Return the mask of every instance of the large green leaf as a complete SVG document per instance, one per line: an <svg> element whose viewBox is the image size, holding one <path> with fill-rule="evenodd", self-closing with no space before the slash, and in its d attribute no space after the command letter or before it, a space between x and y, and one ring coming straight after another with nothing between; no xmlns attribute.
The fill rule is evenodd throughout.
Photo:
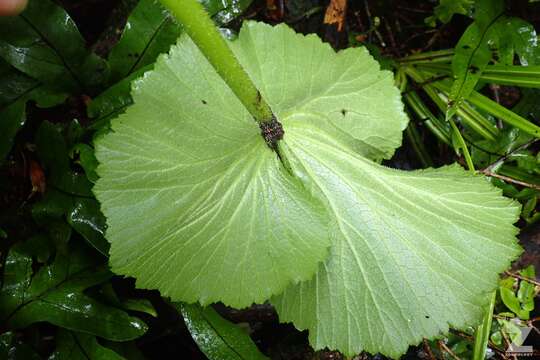
<svg viewBox="0 0 540 360"><path fill-rule="evenodd" d="M193 339L198 345L201 351L211 360L263 360L268 358L261 354L246 332L238 326L224 319L211 307L204 308L197 304L177 304L176 307L180 309L181 313Z"/></svg>
<svg viewBox="0 0 540 360"><path fill-rule="evenodd" d="M231 306L244 307L282 292L289 282L309 279L316 271L318 262L325 259L329 243L323 207L303 191L301 183L287 172L273 151L267 147L255 122L191 41L184 36L178 46L172 49L171 55L156 64L158 70L147 74L135 87L133 96L136 104L111 124L113 132L96 142L96 155L101 164L97 169L100 178L94 188L108 222L107 236L111 243L111 266L116 273L135 276L139 287L160 289L164 295L188 302L200 301L203 305L220 300Z"/></svg>
<svg viewBox="0 0 540 360"><path fill-rule="evenodd" d="M364 48L356 49L347 49L336 54L329 46L323 44L316 35L298 36L286 26L273 27L249 22L244 25L239 40L231 44L237 56L279 119L289 118L294 115L298 118L312 117L317 119L315 123L321 131L332 136L340 136L360 154L374 160L389 159L402 141L402 131L406 128L407 120L403 112L398 91L392 85L392 74L387 71L379 72L379 66Z"/></svg>
<svg viewBox="0 0 540 360"><path fill-rule="evenodd" d="M310 330L310 341L316 349L327 347L352 355L363 350L397 356L406 351L408 345L420 342L423 337L433 337L448 330L448 325L463 328L480 319L490 291L499 275L519 253L519 248L512 240L518 230L509 225L516 221L520 209L482 178L466 174L457 166L411 172L402 172L371 163L344 147L339 139L330 141L312 126L314 119L297 122L291 117L286 141L297 172L312 182L313 190L325 198L334 221L331 232L333 239L332 254L313 280L291 287L280 297L273 300L281 320L293 322L298 328Z"/></svg>
<svg viewBox="0 0 540 360"><path fill-rule="evenodd" d="M254 122L186 36L135 86L134 105L112 124L113 131L97 142L98 180L95 191L108 219L112 269L138 278L139 287L156 287L175 300L208 302L220 300L239 307L280 290L282 284L308 275L324 248L326 236L332 241L330 258L320 266L316 276L298 284L291 283L285 293L273 299L283 320L293 321L298 328L310 330L311 343L317 348L336 348L349 355L365 350L396 356L424 337L434 337L447 330L449 324L458 327L477 324L488 295L497 285L497 276L519 252L514 236L518 208L482 178L470 175L457 166L408 173L379 166L378 161L391 156L407 123L391 73L381 70L365 49L350 49L337 53L313 35L298 35L284 25L274 27L248 21L231 47L282 124L286 133L278 145L284 166L265 145ZM268 207L282 209L272 218L265 216ZM273 249L277 239L282 243L276 252L264 253L266 247ZM322 202L328 222L320 220ZM269 256L281 256L268 265ZM297 232L282 232L293 227ZM243 227L237 223L240 214Z"/></svg>
<svg viewBox="0 0 540 360"><path fill-rule="evenodd" d="M13 328L21 328L35 322L46 321L58 326L91 334L112 340L121 341L131 340L144 334L147 326L140 320L130 316L122 311L99 302L83 293L87 288L105 281L113 275L103 266L96 265L95 260L81 248L76 247L71 249L69 258L61 254L57 255L55 261L42 267L34 274L32 270L32 258L21 251L21 246L12 248L6 260L3 286L0 292L0 317L6 326Z"/></svg>

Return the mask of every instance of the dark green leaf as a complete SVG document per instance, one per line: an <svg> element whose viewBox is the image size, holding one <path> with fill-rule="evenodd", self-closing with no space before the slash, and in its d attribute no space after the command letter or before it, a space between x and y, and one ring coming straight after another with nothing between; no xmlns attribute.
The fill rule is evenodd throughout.
<svg viewBox="0 0 540 360"><path fill-rule="evenodd" d="M0 359L13 360L23 359L26 360L40 360L41 358L29 345L21 342L16 342L13 332L9 331L4 333L0 335Z"/></svg>
<svg viewBox="0 0 540 360"><path fill-rule="evenodd" d="M0 58L0 108L4 107L6 104L10 104L17 101L21 97L35 88L40 85L39 81L35 80L20 72L6 63Z"/></svg>
<svg viewBox="0 0 540 360"><path fill-rule="evenodd" d="M80 34L74 22L64 10L48 0L30 1L26 10L20 15L16 17L5 17L0 19L0 26L3 30L0 34L0 55L9 63L22 72L45 83L49 83L67 90L82 90L89 86L94 86L102 82L107 73L106 62L88 51L84 40Z"/></svg>
<svg viewBox="0 0 540 360"><path fill-rule="evenodd" d="M175 305L181 312L192 337L198 345L202 352L211 360L238 360L242 359L249 360L268 359L260 353L246 332L236 325L222 318L213 308L209 307L204 308L197 304L182 304Z"/></svg>
<svg viewBox="0 0 540 360"><path fill-rule="evenodd" d="M112 350L99 344L95 336L66 330L59 330L56 339L57 348L49 358L49 360L121 360L126 359Z"/></svg>
<svg viewBox="0 0 540 360"><path fill-rule="evenodd" d="M71 207L67 209L67 219L70 225L80 234L95 248L104 255L107 255L110 245L104 237L104 233L106 228L106 221L99 208L99 203L94 199L77 197L79 198L73 198L73 203Z"/></svg>
<svg viewBox="0 0 540 360"><path fill-rule="evenodd" d="M31 237L27 240L21 243L21 248L23 253L29 254L36 258L40 263L44 263L48 260L51 255L51 239L46 235L41 233L35 235Z"/></svg>
<svg viewBox="0 0 540 360"><path fill-rule="evenodd" d="M537 65L536 52L538 46L537 35L533 26L527 22L519 18L503 16L495 24L493 28L492 40L494 45L498 48L498 58L499 62L505 65L514 65L514 55L518 54L521 65Z"/></svg>
<svg viewBox="0 0 540 360"><path fill-rule="evenodd" d="M39 128L36 134L35 140L37 146L38 154L42 164L48 172L51 177L49 181L54 182L59 180L57 178L63 176L64 172L69 171L70 166L67 147L63 136L61 127L53 124L47 121L44 121Z"/></svg>
<svg viewBox="0 0 540 360"><path fill-rule="evenodd" d="M45 121L41 125L36 134L36 143L39 157L46 171L47 179L47 183L70 195L86 197L93 197L91 190L92 185L84 175L71 170L70 165L70 159L62 127Z"/></svg>
<svg viewBox="0 0 540 360"><path fill-rule="evenodd" d="M0 156L0 162L2 162L12 147L15 135L24 124L26 120L26 104L29 100L33 100L37 102L38 106L52 106L64 101L66 95L47 88L38 81L30 78L4 62L0 58L0 120Z"/></svg>
<svg viewBox="0 0 540 360"><path fill-rule="evenodd" d="M122 304L125 309L135 311L146 313L152 316L156 317L158 316L156 311L154 307L151 302L147 299L142 298L144 299L129 299L123 302Z"/></svg>
<svg viewBox="0 0 540 360"><path fill-rule="evenodd" d="M0 314L2 314L1 318L5 318L4 315L16 309L17 306L25 301L25 295L27 290L30 285L32 272L32 259L30 256L18 251L21 249L21 245L16 245L11 250L4 264L4 275L2 287L2 291L0 293Z"/></svg>
<svg viewBox="0 0 540 360"><path fill-rule="evenodd" d="M454 56L452 62L452 69L455 80L450 91L450 98L449 107L447 111L447 118L454 116L458 108L462 102L474 89L479 80L483 70L485 68L492 57L490 45L497 33L494 29L504 9L504 5L502 0L490 1L492 0L477 0L475 12L475 20L466 30L456 45Z"/></svg>
<svg viewBox="0 0 540 360"><path fill-rule="evenodd" d="M5 332L2 334L0 334L0 358L4 359L8 359L8 355L13 339L13 332Z"/></svg>
<svg viewBox="0 0 540 360"><path fill-rule="evenodd" d="M135 341L123 342L115 342L106 340L102 340L101 343L105 346L119 354L125 358L131 360L146 360L146 359L139 349Z"/></svg>
<svg viewBox="0 0 540 360"><path fill-rule="evenodd" d="M426 24L431 26L435 26L437 20L438 20L445 24L449 22L455 14L469 15L472 9L474 2L473 0L440 0L438 5L434 8L434 15L429 17L425 19Z"/></svg>
<svg viewBox="0 0 540 360"><path fill-rule="evenodd" d="M47 231L49 236L59 252L64 255L67 255L68 251L68 243L70 239L72 234L72 230L70 226L66 222L62 220L52 220L47 226Z"/></svg>
<svg viewBox="0 0 540 360"><path fill-rule="evenodd" d="M89 181L93 183L97 180L98 176L95 170L98 164L97 160L94 154L94 149L90 146L84 143L76 144L72 150L73 153L77 153L79 158L77 162L82 166Z"/></svg>
<svg viewBox="0 0 540 360"><path fill-rule="evenodd" d="M181 33L181 28L174 18L161 5L158 0L141 0L130 16L120 40L109 55L109 62L111 70L111 80L115 82L120 80L143 67L154 63L158 55L162 53L167 52L171 44L173 44Z"/></svg>
<svg viewBox="0 0 540 360"><path fill-rule="evenodd" d="M130 16L120 40L110 53L108 58L111 69L112 80L116 82L144 67L153 64L159 54L167 52L170 46L175 43L181 32L181 27L169 13L157 0L141 0ZM253 0L203 0L202 3L218 25L227 24L247 9Z"/></svg>
<svg viewBox="0 0 540 360"><path fill-rule="evenodd" d="M38 202L33 206L32 211L33 218L37 223L48 227L50 236L56 245L61 248L69 241L70 232L65 237L53 236L61 230L54 226L55 224L60 225L64 228L71 229L64 221L66 218L70 226L85 238L89 244L104 255L108 255L109 244L105 239L103 235L106 227L105 219L99 209L99 205L95 199L86 197L73 196L54 189L49 189L44 195L42 200Z"/></svg>
<svg viewBox="0 0 540 360"><path fill-rule="evenodd" d="M71 200L70 196L66 194L53 189L46 191L41 200L33 205L32 212L33 219L40 225L45 225L52 219L50 218L57 219L61 218L65 213L67 208L69 208L71 204Z"/></svg>
<svg viewBox="0 0 540 360"><path fill-rule="evenodd" d="M540 101L537 100L540 98L540 89L521 89L521 99L512 110L516 113L524 117L532 119L540 119Z"/></svg>
<svg viewBox="0 0 540 360"><path fill-rule="evenodd" d="M532 137L516 128L512 128L501 132L497 137L495 141L483 140L475 141L473 146L471 148L471 155L477 168L484 168L488 166L513 150L529 141Z"/></svg>
<svg viewBox="0 0 540 360"><path fill-rule="evenodd" d="M152 65L148 65L134 72L109 88L91 101L87 109L87 115L96 121L91 126L92 129L99 130L105 130L108 128L110 120L123 112L129 106L134 102L130 94L131 90L131 84L133 80L139 77L146 71L151 69Z"/></svg>
<svg viewBox="0 0 540 360"><path fill-rule="evenodd" d="M0 163L3 161L13 146L13 140L18 131L24 124L26 120L25 110L26 106L26 101L18 101L0 111Z"/></svg>
<svg viewBox="0 0 540 360"><path fill-rule="evenodd" d="M86 333L117 341L124 341L136 338L143 334L146 330L146 325L136 318L128 316L125 312L98 302L83 293L85 289L108 280L112 275L104 265L96 265L96 260L81 247L72 247L68 256L57 254L55 261L49 265L42 266L33 276L31 257L21 252L20 248L14 247L10 252L6 261L3 286L0 296L0 317L9 328L23 328L35 322L46 321L61 327Z"/></svg>

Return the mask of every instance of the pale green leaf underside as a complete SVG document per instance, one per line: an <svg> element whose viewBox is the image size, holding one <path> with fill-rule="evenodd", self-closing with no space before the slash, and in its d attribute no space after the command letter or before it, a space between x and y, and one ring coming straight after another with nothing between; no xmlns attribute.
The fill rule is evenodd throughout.
<svg viewBox="0 0 540 360"><path fill-rule="evenodd" d="M94 188L110 226L106 236L111 242L111 263L115 272L135 276L139 287L157 288L175 300L208 303L219 300L234 306L244 306L279 293L292 281L284 294L273 298L283 321L293 321L298 328L309 329L313 347L338 349L349 355L364 350L398 356L410 345L445 331L449 324L460 327L477 321L488 292L496 287L497 275L519 251L514 239L517 208L482 178L470 176L456 166L419 172L404 172L386 168L371 161L390 157L401 141L401 133L407 122L390 72L382 72L364 49L350 49L337 54L315 37L298 35L284 25L273 27L248 21L231 47L285 128L285 138L279 145L294 171L291 177L263 142L256 124L190 41L186 37L135 87L135 105L112 124L114 132L97 143L100 179ZM330 257L324 264L326 248L332 242Z"/></svg>
<svg viewBox="0 0 540 360"><path fill-rule="evenodd" d="M273 300L282 321L292 321L298 328L310 330L310 341L316 349L327 347L352 355L363 350L397 356L405 352L409 344L416 344L424 337L432 337L447 331L449 324L460 329L479 320L489 293L496 285L498 276L521 251L515 242L516 229L512 225L517 219L518 207L482 178L470 175L456 165L435 169L406 172L387 168L364 159L342 145L338 139L328 137L309 124L315 119L293 118L287 121L287 149L296 171L311 183L314 192L321 194L334 220L331 231L333 244L330 259L322 266L313 280L289 287L284 294Z"/></svg>
<svg viewBox="0 0 540 360"><path fill-rule="evenodd" d="M273 27L260 23L248 22L243 25L239 40L231 44L238 58L278 118L282 120L294 115L309 116L322 131L332 136L338 137L364 156L374 160L378 160L391 157L395 149L401 145L402 133L407 124L398 90L393 85L393 74L388 71L380 71L378 63L371 57L365 48L351 48L337 53L327 44L322 43L316 35L304 36L296 33L286 26Z"/></svg>
<svg viewBox="0 0 540 360"><path fill-rule="evenodd" d="M112 123L113 132L97 142L98 173L101 177L94 190L108 219L107 237L111 243L110 261L115 272L136 277L138 287L160 289L163 294L177 300L207 304L220 301L232 306L245 307L254 302L261 302L282 291L292 281L308 280L316 272L318 264L327 257L329 242L326 217L322 206L304 191L301 184L284 170L277 156L265 144L257 125L189 39L184 36L170 55L159 60L153 72L148 73L134 88L134 106Z"/></svg>

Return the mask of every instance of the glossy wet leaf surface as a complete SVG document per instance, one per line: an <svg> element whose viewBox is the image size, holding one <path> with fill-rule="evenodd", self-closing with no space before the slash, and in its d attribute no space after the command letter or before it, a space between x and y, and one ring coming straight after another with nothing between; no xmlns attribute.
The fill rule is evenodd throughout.
<svg viewBox="0 0 540 360"><path fill-rule="evenodd" d="M86 48L86 44L73 21L64 10L48 0L30 2L28 7L21 15L14 17L4 17L0 19L0 27L9 30L0 32L0 56L17 69L33 78L66 90L79 90L99 84L106 77L108 69L105 61L90 52Z"/></svg>
<svg viewBox="0 0 540 360"><path fill-rule="evenodd" d="M466 30L456 45L455 52L452 62L452 69L455 81L450 92L450 101L447 117L453 116L457 108L471 93L475 88L480 79L482 73L490 61L494 59L504 65L512 65L514 61L514 56L518 55L522 65L534 65L536 61L535 53L537 46L537 36L533 26L521 19L504 15L504 1L482 1L477 2L474 16L475 20Z"/></svg>
<svg viewBox="0 0 540 360"><path fill-rule="evenodd" d="M401 142L401 134L407 123L391 73L382 71L365 49L350 49L337 53L315 36L301 36L282 25L274 27L248 21L231 47L284 127L285 135L279 145L283 163L264 143L255 124L187 37L136 84L135 105L112 123L113 131L96 143L99 177L95 190L107 218L113 270L137 277L139 287L156 287L175 300L207 303L219 300L234 306L244 306L281 290L283 283L291 283L283 295L273 298L282 321L292 321L298 328L310 330L310 341L316 349L328 347L352 355L363 350L397 356L424 337L434 337L447 330L449 325L460 327L477 324L488 295L497 285L497 273L504 270L519 251L514 238L518 209L482 178L470 175L456 166L413 172L393 170L377 164L381 160L390 157ZM329 257L322 265L319 260L327 244L320 234L332 243ZM316 277L297 285L294 280L312 275L312 265L319 265Z"/></svg>
<svg viewBox="0 0 540 360"><path fill-rule="evenodd" d="M202 352L211 360L225 359L230 360L263 360L268 358L259 352L247 333L248 329L243 329L239 326L224 319L211 307L204 308L197 304L177 304L176 306L181 312L192 337L198 345Z"/></svg>
<svg viewBox="0 0 540 360"><path fill-rule="evenodd" d="M124 31L120 40L113 49L108 58L111 69L111 76L113 81L120 80L141 68L150 64L154 63L158 55L167 51L172 44L176 41L181 32L181 28L174 18L163 7L157 0L141 0L135 8L128 19Z"/></svg>
<svg viewBox="0 0 540 360"><path fill-rule="evenodd" d="M87 288L107 281L112 275L104 265L96 265L91 256L85 256L83 248L71 248L69 257L59 253L51 264L45 264L34 273L32 266L32 258L14 246L6 259L4 281L0 298L0 318L9 326L13 328L22 328L36 322L45 321L69 329L79 331L117 341L124 341L140 337L146 330L146 325L140 320L130 316L122 311L99 302L83 293Z"/></svg>

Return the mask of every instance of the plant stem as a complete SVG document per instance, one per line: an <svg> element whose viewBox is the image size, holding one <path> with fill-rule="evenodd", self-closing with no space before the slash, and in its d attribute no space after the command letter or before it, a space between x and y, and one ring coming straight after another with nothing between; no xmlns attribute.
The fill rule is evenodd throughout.
<svg viewBox="0 0 540 360"><path fill-rule="evenodd" d="M489 177L494 177L513 184L519 185L537 190L540 190L540 186L535 184L529 183L512 178L511 177L495 173L488 170L483 170L480 172Z"/></svg>
<svg viewBox="0 0 540 360"><path fill-rule="evenodd" d="M489 306L486 310L482 323L477 329L475 335L474 347L473 356L473 360L484 360L485 358L486 351L489 340L492 321L493 313L496 297L496 290L490 297L490 301Z"/></svg>
<svg viewBox="0 0 540 360"><path fill-rule="evenodd" d="M233 53L215 26L208 14L197 0L160 0L174 15L183 26L185 31L190 37L217 72L254 118L260 124L273 122L273 115L269 106L262 97L260 93L238 61Z"/></svg>
<svg viewBox="0 0 540 360"><path fill-rule="evenodd" d="M450 119L449 122L459 145L459 148L461 148L464 157L469 171L473 173L475 172L475 168L470 154L467 146L462 136L453 119Z"/></svg>

